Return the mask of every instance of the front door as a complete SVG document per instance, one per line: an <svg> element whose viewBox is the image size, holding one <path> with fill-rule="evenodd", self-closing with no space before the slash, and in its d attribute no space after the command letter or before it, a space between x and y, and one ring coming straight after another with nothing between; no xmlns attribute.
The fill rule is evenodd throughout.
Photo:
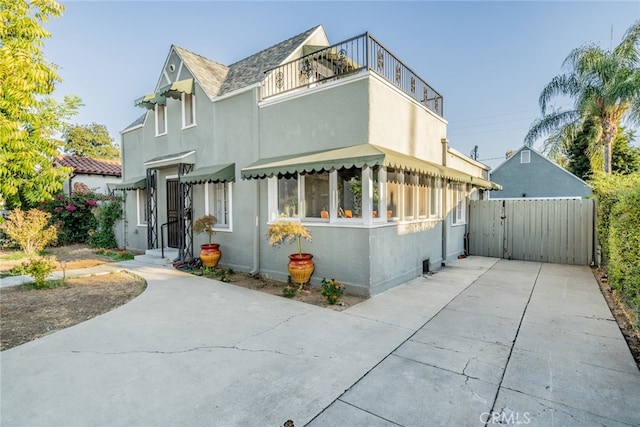
<svg viewBox="0 0 640 427"><path fill-rule="evenodd" d="M167 180L167 219L168 223L167 227L168 247L175 248L179 248L179 229L180 231L179 222L179 184L178 180L172 180Z"/></svg>

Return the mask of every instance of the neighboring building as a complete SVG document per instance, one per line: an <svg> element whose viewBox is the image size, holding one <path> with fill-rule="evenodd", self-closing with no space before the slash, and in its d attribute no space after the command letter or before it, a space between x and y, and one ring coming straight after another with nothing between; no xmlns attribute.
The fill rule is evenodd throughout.
<svg viewBox="0 0 640 427"><path fill-rule="evenodd" d="M344 282L351 292L368 295L378 293L437 268L464 252L468 199L484 198L484 190L499 187L488 181L488 167L447 147L447 123L442 116L443 97L367 33L331 46L321 25L227 66L172 45L153 93L135 101L148 111L122 132L124 180L115 187L125 193L125 217L120 244L133 249L157 249L164 238L169 247L178 248L181 260L197 256L199 244L206 242L206 236L193 234L192 220L209 212L218 218L214 240L222 246L222 266L287 280L287 256L295 247L276 249L268 246L265 234L269 222L280 220L301 221L311 229L313 242L303 242L303 250L313 254L316 267L311 283L318 285L324 276Z"/></svg>
<svg viewBox="0 0 640 427"><path fill-rule="evenodd" d="M79 188L87 188L96 193L106 194L109 191L107 185L119 182L122 176L120 161L99 159L74 155L61 155L56 158L56 163L62 166L68 167L73 170L69 178L65 181L63 190L67 195Z"/></svg>
<svg viewBox="0 0 640 427"><path fill-rule="evenodd" d="M491 193L491 199L521 198L585 198L591 196L592 188L584 181L528 146L523 146L512 154L501 164L491 171L491 181L502 186L502 190Z"/></svg>

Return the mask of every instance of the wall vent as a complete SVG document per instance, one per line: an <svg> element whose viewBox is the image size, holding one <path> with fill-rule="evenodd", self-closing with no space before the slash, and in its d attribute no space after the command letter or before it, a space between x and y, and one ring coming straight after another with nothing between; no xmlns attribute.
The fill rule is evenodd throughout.
<svg viewBox="0 0 640 427"><path fill-rule="evenodd" d="M426 259L422 261L422 274L428 274L430 271L430 260L428 259Z"/></svg>

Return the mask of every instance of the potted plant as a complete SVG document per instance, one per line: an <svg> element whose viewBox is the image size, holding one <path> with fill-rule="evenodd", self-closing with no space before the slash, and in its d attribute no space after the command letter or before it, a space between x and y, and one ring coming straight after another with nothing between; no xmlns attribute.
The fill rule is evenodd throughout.
<svg viewBox="0 0 640 427"><path fill-rule="evenodd" d="M221 256L221 252L219 248L219 244L211 243L212 237L215 233L214 227L217 222L216 216L211 215L205 215L195 220L193 228L196 233L206 233L208 236L208 243L201 245L200 257L205 267L216 267Z"/></svg>
<svg viewBox="0 0 640 427"><path fill-rule="evenodd" d="M307 227L298 222L292 221L279 221L268 226L267 235L270 245L276 247L286 242L291 243L296 240L298 252L293 254L289 255L289 260L288 269L292 282L301 285L308 283L314 269L313 255L307 253L303 253L301 247L301 239L312 240L310 232Z"/></svg>

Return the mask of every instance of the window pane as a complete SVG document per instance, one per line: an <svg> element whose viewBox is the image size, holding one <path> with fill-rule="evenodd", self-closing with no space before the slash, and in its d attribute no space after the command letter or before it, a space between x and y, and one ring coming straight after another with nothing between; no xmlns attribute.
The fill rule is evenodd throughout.
<svg viewBox="0 0 640 427"><path fill-rule="evenodd" d="M420 176L418 182L419 182L418 189L418 214L420 218L425 218L429 215L428 204L429 200L428 195L428 178L424 176Z"/></svg>
<svg viewBox="0 0 640 427"><path fill-rule="evenodd" d="M304 216L312 218L329 218L329 173L325 173L306 175L304 180L305 206Z"/></svg>
<svg viewBox="0 0 640 427"><path fill-rule="evenodd" d="M362 217L362 176L361 169L357 168L350 168L337 171L338 185L338 216L346 218Z"/></svg>
<svg viewBox="0 0 640 427"><path fill-rule="evenodd" d="M194 124L194 98L192 94L184 94L183 102L184 114L184 126L189 126Z"/></svg>
<svg viewBox="0 0 640 427"><path fill-rule="evenodd" d="M278 217L298 217L298 181L297 176L286 178L278 178Z"/></svg>
<svg viewBox="0 0 640 427"><path fill-rule="evenodd" d="M435 177L430 177L430 189L429 187L430 194L430 201L429 205L430 211L430 216L435 217L439 217L439 197L438 184Z"/></svg>
<svg viewBox="0 0 640 427"><path fill-rule="evenodd" d="M404 186L403 184L404 196L403 200L404 202L404 219L409 220L413 219L414 215L414 207L415 203L414 196L414 187L415 189L414 180L415 176L405 171L404 176Z"/></svg>
<svg viewBox="0 0 640 427"><path fill-rule="evenodd" d="M378 212L380 212L379 206L380 204L380 184L379 179L380 167L376 166L377 167L372 168L372 179L373 191L372 210L373 218L378 217Z"/></svg>
<svg viewBox="0 0 640 427"><path fill-rule="evenodd" d="M165 106L157 104L156 107L156 116L157 134L161 134L166 133L166 120L165 113L166 115Z"/></svg>
<svg viewBox="0 0 640 427"><path fill-rule="evenodd" d="M146 190L142 190L138 189L137 192L138 224L148 224L147 209L147 201Z"/></svg>
<svg viewBox="0 0 640 427"><path fill-rule="evenodd" d="M216 227L226 227L229 225L228 210L229 203L228 198L228 184L224 183L214 183L216 184L208 183L209 193L209 212L216 217L217 220Z"/></svg>

